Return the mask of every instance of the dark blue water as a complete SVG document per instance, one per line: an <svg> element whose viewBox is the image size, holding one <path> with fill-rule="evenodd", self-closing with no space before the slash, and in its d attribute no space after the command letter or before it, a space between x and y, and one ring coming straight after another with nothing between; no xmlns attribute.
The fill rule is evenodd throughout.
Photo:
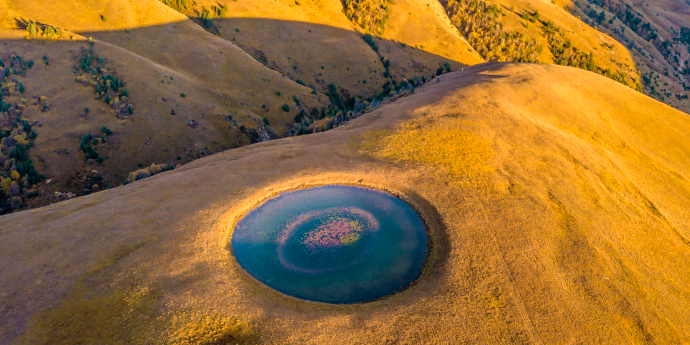
<svg viewBox="0 0 690 345"><path fill-rule="evenodd" d="M285 294L308 300L338 304L364 302L369 301L400 291L418 278L424 266L428 253L428 237L422 219L408 204L389 194L373 189L349 186L332 185L284 193L268 201L252 211L239 221L234 230L231 242L234 254L240 265L254 277L268 286Z"/></svg>

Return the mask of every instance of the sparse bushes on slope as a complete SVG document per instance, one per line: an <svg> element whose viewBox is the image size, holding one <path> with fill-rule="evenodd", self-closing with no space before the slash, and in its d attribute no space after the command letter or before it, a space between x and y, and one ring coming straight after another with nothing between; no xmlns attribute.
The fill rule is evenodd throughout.
<svg viewBox="0 0 690 345"><path fill-rule="evenodd" d="M160 0L162 3L180 12L186 11L188 8L187 1L185 0Z"/></svg>
<svg viewBox="0 0 690 345"><path fill-rule="evenodd" d="M81 139L80 144L80 150L84 152L86 161L92 160L98 163L102 163L104 161L104 157L100 156L96 150L94 146L107 142L106 137L111 135L112 133L107 127L103 126L100 133L96 134L87 134Z"/></svg>
<svg viewBox="0 0 690 345"><path fill-rule="evenodd" d="M59 38L62 34L62 30L56 27L49 25L41 24L34 21L25 22L27 23L25 29L29 37L30 38L34 38L55 39Z"/></svg>
<svg viewBox="0 0 690 345"><path fill-rule="evenodd" d="M444 73L444 72L447 73L451 72L451 67L449 63L447 62L437 68L435 75L438 76Z"/></svg>
<svg viewBox="0 0 690 345"><path fill-rule="evenodd" d="M329 98L331 103L326 107L319 110L314 108L308 116L303 110L295 118L296 123L289 135L299 135L328 130L338 126L344 122L357 117L368 110L375 108L383 104L394 100L402 95L412 92L416 87L420 86L429 79L426 75L405 80L405 79L398 82L391 80L387 81L382 87L382 91L373 98L357 100L357 97L351 97L347 91L332 84L328 85L328 90L326 94ZM449 65L440 67L443 71L450 69Z"/></svg>
<svg viewBox="0 0 690 345"><path fill-rule="evenodd" d="M128 174L128 178L124 182L125 185L138 180L144 179L165 171L173 170L175 167L170 164L158 164L152 163L149 167L136 170Z"/></svg>
<svg viewBox="0 0 690 345"><path fill-rule="evenodd" d="M214 18L212 12L208 9L204 7L201 8L203 9L196 11L198 10L195 10L199 19L200 20L203 27L208 30L215 29L214 31L218 31L214 24L213 19Z"/></svg>
<svg viewBox="0 0 690 345"><path fill-rule="evenodd" d="M37 196L38 192L31 190L33 186L43 180L45 176L38 174L29 156L29 151L34 145L34 140L37 136L30 123L22 118L22 114L27 107L27 100L21 96L25 90L18 78L24 75L24 72L33 66L33 62L23 60L19 55L12 55L6 61L0 60L0 215L24 207L27 198Z"/></svg>
<svg viewBox="0 0 690 345"><path fill-rule="evenodd" d="M593 60L593 55L591 52L588 54L581 51L572 45L571 41L564 37L562 30L556 26L552 21L546 20L543 24L542 29L549 44L551 53L552 53L556 64L576 67L592 71L596 71L596 67Z"/></svg>
<svg viewBox="0 0 690 345"><path fill-rule="evenodd" d="M575 67L591 71L605 76L635 89L640 90L641 86L635 79L628 76L621 72L602 68L596 65L594 61L594 57L592 52L587 53L573 46L571 41L566 38L562 29L558 28L551 20L545 20L542 22L542 29L549 44L550 50L553 55L555 64Z"/></svg>
<svg viewBox="0 0 690 345"><path fill-rule="evenodd" d="M348 19L368 32L378 33L382 33L386 23L389 18L389 5L392 0L345 0L345 13Z"/></svg>
<svg viewBox="0 0 690 345"><path fill-rule="evenodd" d="M661 54L668 63L678 71L683 69L679 63L683 60L684 50L681 45L675 43L682 43L682 26L680 33L673 30L674 37L666 41L658 33L651 23L645 20L644 15L629 5L620 1L602 0L585 0L586 8L578 2L574 2L592 20L587 22L596 28L597 24L608 28L619 41L624 44L632 51L636 51L645 57L647 53L642 48L626 37L625 33L627 28L646 41L650 42ZM630 77L622 76L615 72L608 71L607 76L622 82L621 77L625 78L625 84L642 91L642 87L636 77L631 83ZM655 88L646 89L647 94L664 101L663 95L657 92ZM673 75L679 84L686 83L681 76L673 72ZM605 10L612 14L609 20L605 20L607 15ZM615 22L615 18L624 24L623 26ZM599 6L600 11L591 5ZM690 53L690 44L687 49Z"/></svg>
<svg viewBox="0 0 690 345"><path fill-rule="evenodd" d="M498 19L504 15L502 7L488 4L480 0L448 0L445 4L446 10L453 23L466 38L471 45L487 60L499 61L536 62L543 47L533 39L518 32L506 32ZM639 85L635 79L619 71L612 71L595 65L593 53L583 51L573 46L572 42L566 38L562 30L551 21L545 19L535 10L534 12L524 12L521 17L525 20L541 26L556 64L577 67L598 73L639 90Z"/></svg>
<svg viewBox="0 0 690 345"><path fill-rule="evenodd" d="M121 119L133 114L133 105L129 101L129 95L123 79L115 76L112 68L105 66L105 60L94 53L93 49L94 43L90 41L89 48L82 47L79 59L79 65L75 66L75 73L81 71L80 75L75 78L76 81L86 86L91 85L100 99L116 111L116 117Z"/></svg>
<svg viewBox="0 0 690 345"><path fill-rule="evenodd" d="M688 52L690 55L690 28L686 27L681 27L681 29L679 35L678 40L687 47Z"/></svg>
<svg viewBox="0 0 690 345"><path fill-rule="evenodd" d="M536 62L541 48L535 40L515 31L505 31L502 25L498 20L499 16L503 15L503 9L498 6L488 4L479 0L448 0L445 4L446 11L452 22L465 37L475 50L486 60L495 61Z"/></svg>
<svg viewBox="0 0 690 345"><path fill-rule="evenodd" d="M190 7L186 0L159 0L164 4L174 9L179 12L189 16L193 15L195 20L205 29L213 34L220 34L220 29L213 20L216 18L227 16L228 11L228 7L220 3L213 5L209 8L202 6L201 8L197 8L197 3L193 0Z"/></svg>
<svg viewBox="0 0 690 345"><path fill-rule="evenodd" d="M631 6L620 1L604 0L588 0L591 2L602 8L607 10L613 14L628 27L645 40L652 42L656 40L659 36L656 30L652 27L650 23L644 20L641 14L634 10ZM605 19L605 14L602 10L599 14L593 10L587 12L587 15L596 20L599 24L603 24Z"/></svg>

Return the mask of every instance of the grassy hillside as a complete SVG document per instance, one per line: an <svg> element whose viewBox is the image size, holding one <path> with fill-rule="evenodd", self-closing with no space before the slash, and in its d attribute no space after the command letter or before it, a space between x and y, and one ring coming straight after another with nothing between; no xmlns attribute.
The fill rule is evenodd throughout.
<svg viewBox="0 0 690 345"><path fill-rule="evenodd" d="M147 0L134 3L125 1L63 1L47 6L36 0L0 2L3 49L0 59L8 63L16 56L35 65L18 75L12 73L5 82L18 87L11 93L7 85L5 101L13 115L2 131L10 138L3 159L15 158L2 171L3 212L39 205L113 186L225 149L272 138L326 130L352 117L366 107L405 93L435 75L486 61L534 61L574 66L605 75L680 108L687 102L676 81L687 59L682 50L682 6L666 16L673 25L654 20L653 29L664 35L677 34L670 49L678 54L664 60L659 40L650 43L649 58L640 65L658 69L656 74L645 72L641 80L631 54L615 40L578 19L575 3L509 0L464 1L388 0L226 1ZM659 66L675 69L668 77L660 74ZM81 58L94 60L82 69ZM14 150L17 135L23 148ZM20 175L16 180L10 176L15 169ZM89 40L95 42L91 53Z"/></svg>
<svg viewBox="0 0 690 345"><path fill-rule="evenodd" d="M118 185L131 178L130 172L158 165L142 175L158 172L209 154L257 141L297 132L304 117L299 112L309 114L314 107L320 109L329 103L328 96L317 93L262 65L238 47L207 32L187 18L158 2L152 0L132 4L121 2L96 3L60 2L49 8L32 1L3 2L10 19L0 31L1 59L8 64L14 56L34 64L19 75L10 70L4 83L22 85L22 92L5 89L3 99L8 108L1 111L14 119L2 125L8 136L36 136L31 142L21 142L27 149L27 158L8 163L15 150L14 140L6 143L2 161L6 164L0 177L5 179L2 190L2 212L27 206L32 207ZM29 159L40 177L30 180ZM106 86L106 78L117 79L118 87ZM13 181L10 175L17 169L21 177ZM14 181L20 190L9 193ZM31 126L27 132L22 127L23 120ZM106 136L102 127L113 133ZM14 118L21 109L19 122Z"/></svg>
<svg viewBox="0 0 690 345"><path fill-rule="evenodd" d="M576 67L599 73L629 86L635 89L639 88L639 75L630 53L620 44L610 37L592 28L553 2L542 1L502 0L471 1L465 0L443 0L442 2L452 22L468 40L473 47L487 60L499 61L542 62Z"/></svg>
<svg viewBox="0 0 690 345"><path fill-rule="evenodd" d="M630 50L642 75L642 82L646 94L684 111L690 111L690 102L688 98L690 87L690 23L690 4L682 1L657 1L651 2L629 1L584 1L565 2L561 5L580 17L592 26L596 27L614 37Z"/></svg>
<svg viewBox="0 0 690 345"><path fill-rule="evenodd" d="M391 74L397 79L404 77L408 78L416 74L432 72L447 61L437 59L440 57L446 57L454 70L462 66L472 65L485 61L472 47L450 22L442 6L436 1L408 0L400 0L389 3L389 17L382 29L381 33L375 36L383 38L379 42L381 54L391 61ZM415 54L404 47L398 48L398 42L435 55Z"/></svg>
<svg viewBox="0 0 690 345"><path fill-rule="evenodd" d="M449 63L455 69L483 61L457 32L450 27L438 3L415 0L397 1L390 4L390 18L380 30L369 30L354 23L349 19L345 10L347 6L338 0L276 1L219 1L202 0L182 6L177 1L169 4L175 8L206 25L208 30L240 46L266 65L325 93L329 84L335 84L351 95L369 98L379 94L386 82L433 74L439 66ZM382 39L375 41L380 48L375 51L362 37L366 32ZM364 16L374 7L362 7Z"/></svg>
<svg viewBox="0 0 690 345"><path fill-rule="evenodd" d="M0 342L65 344L96 341L185 343L196 339L278 343L353 343L366 339L395 343L503 342L682 343L690 341L688 324L690 265L690 147L685 135L690 131L689 116L604 77L577 69L550 65L490 63L446 75L415 94L378 109L332 131L272 141L226 151L142 181L43 208L2 216L0 251L0 291L5 291L0 312ZM382 188L404 195L427 219L433 244L429 267L417 283L401 293L362 305L338 306L304 302L276 293L250 278L233 258L227 245L235 222L249 209L277 192L321 183L350 183Z"/></svg>

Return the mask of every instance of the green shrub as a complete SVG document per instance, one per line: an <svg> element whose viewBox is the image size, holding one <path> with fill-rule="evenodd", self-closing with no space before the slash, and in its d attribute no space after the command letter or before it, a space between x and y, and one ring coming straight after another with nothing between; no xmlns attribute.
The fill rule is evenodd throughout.
<svg viewBox="0 0 690 345"><path fill-rule="evenodd" d="M377 44L374 40L372 36L369 34L365 34L363 37L364 41L376 52L380 51L379 50L379 48ZM321 66L322 69L324 69L324 66Z"/></svg>
<svg viewBox="0 0 690 345"><path fill-rule="evenodd" d="M39 31L39 29L36 23L37 22L30 21L32 22L27 23L26 29L27 33L31 36L35 36L38 35Z"/></svg>
<svg viewBox="0 0 690 345"><path fill-rule="evenodd" d="M444 70L442 66L439 66L436 71L435 75L438 76L442 74Z"/></svg>
<svg viewBox="0 0 690 345"><path fill-rule="evenodd" d="M328 86L328 90L327 94L333 105L339 109L345 109L345 106L342 98L335 84L329 84Z"/></svg>

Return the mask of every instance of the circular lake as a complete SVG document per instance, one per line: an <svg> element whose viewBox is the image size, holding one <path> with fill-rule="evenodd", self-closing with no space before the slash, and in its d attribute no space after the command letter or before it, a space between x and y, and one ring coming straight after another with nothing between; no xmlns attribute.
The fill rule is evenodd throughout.
<svg viewBox="0 0 690 345"><path fill-rule="evenodd" d="M238 222L232 235L231 244L236 259L247 272L264 284L285 294L307 300L337 304L353 303L371 301L404 289L419 277L425 265L428 253L428 238L423 220L408 204L388 193L368 188L340 185L329 185L283 193L254 209Z"/></svg>

